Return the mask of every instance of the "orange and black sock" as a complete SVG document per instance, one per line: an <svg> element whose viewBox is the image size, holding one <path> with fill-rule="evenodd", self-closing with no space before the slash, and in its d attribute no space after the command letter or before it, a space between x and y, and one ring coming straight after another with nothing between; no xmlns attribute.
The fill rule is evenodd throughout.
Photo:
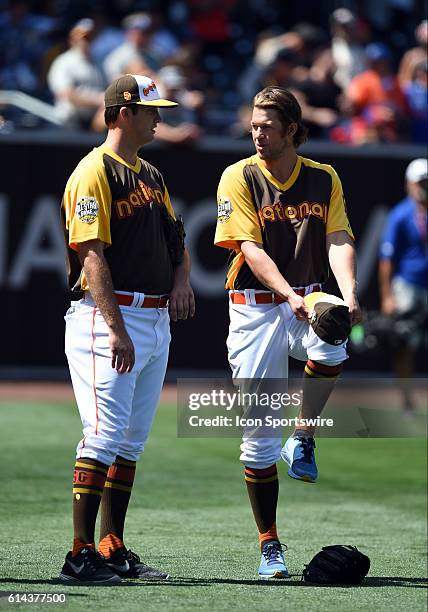
<svg viewBox="0 0 428 612"><path fill-rule="evenodd" d="M308 360L305 366L303 381L303 399L300 417L305 419L310 418L315 418L320 415L334 387L336 381L341 372L343 367L342 363L334 366L322 364L312 360Z"/></svg>
<svg viewBox="0 0 428 612"><path fill-rule="evenodd" d="M89 458L83 457L76 460L74 472L73 489L73 514L74 536L73 549L72 553L74 557L83 548L89 545L94 546L94 538L96 520L106 477L107 476L108 466L96 460Z"/></svg>
<svg viewBox="0 0 428 612"><path fill-rule="evenodd" d="M118 537L113 534L109 533L101 539L100 544L99 542L98 550L104 557L108 558L112 556L116 550L125 547L122 539Z"/></svg>
<svg viewBox="0 0 428 612"><path fill-rule="evenodd" d="M108 556L118 548L118 540L121 540L123 547L123 536L125 520L134 480L136 468L136 462L127 460L117 455L115 462L109 468L107 475L102 496L101 514L100 537L101 544L109 536L115 536L109 539L107 545L111 552L104 556Z"/></svg>
<svg viewBox="0 0 428 612"><path fill-rule="evenodd" d="M259 539L261 548L266 541L279 540L276 528L276 512L278 499L279 485L276 465L275 464L265 469L257 469L245 467L245 478L248 494L259 533Z"/></svg>

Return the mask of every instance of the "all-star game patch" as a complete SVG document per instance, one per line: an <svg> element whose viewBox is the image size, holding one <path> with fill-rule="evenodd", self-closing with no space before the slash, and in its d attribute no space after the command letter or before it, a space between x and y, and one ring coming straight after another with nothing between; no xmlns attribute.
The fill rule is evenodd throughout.
<svg viewBox="0 0 428 612"><path fill-rule="evenodd" d="M232 213L233 209L232 205L229 199L221 197L218 201L218 220L221 224L229 220Z"/></svg>
<svg viewBox="0 0 428 612"><path fill-rule="evenodd" d="M98 203L95 197L88 196L84 196L77 202L76 207L76 213L77 217L81 222L85 223L90 224L94 223L98 215L99 210Z"/></svg>

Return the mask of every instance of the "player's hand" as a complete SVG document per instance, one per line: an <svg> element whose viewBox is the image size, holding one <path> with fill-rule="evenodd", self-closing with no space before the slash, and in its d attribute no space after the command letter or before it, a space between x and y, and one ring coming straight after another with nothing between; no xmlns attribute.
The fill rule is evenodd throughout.
<svg viewBox="0 0 428 612"><path fill-rule="evenodd" d="M169 310L171 319L175 322L179 319L185 320L189 317L193 317L195 313L195 300L193 290L188 280L184 282L176 283L170 294L169 303Z"/></svg>
<svg viewBox="0 0 428 612"><path fill-rule="evenodd" d="M351 319L351 325L354 326L362 320L362 315L360 306L356 297L349 298L351 299L344 300L348 307Z"/></svg>
<svg viewBox="0 0 428 612"><path fill-rule="evenodd" d="M110 329L109 334L109 341L112 359L111 364L113 369L115 369L119 374L131 372L135 362L135 352L133 343L125 328L119 332Z"/></svg>
<svg viewBox="0 0 428 612"><path fill-rule="evenodd" d="M288 303L291 309L298 320L307 321L310 315L310 310L306 305L303 298L294 292L288 299Z"/></svg>

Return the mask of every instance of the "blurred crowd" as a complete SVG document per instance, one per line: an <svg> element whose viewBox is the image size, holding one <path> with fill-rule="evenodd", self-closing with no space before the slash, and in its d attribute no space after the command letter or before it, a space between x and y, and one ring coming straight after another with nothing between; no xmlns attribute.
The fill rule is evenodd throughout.
<svg viewBox="0 0 428 612"><path fill-rule="evenodd" d="M341 143L404 142L427 143L427 51L428 27L424 0L320 0L316 2L293 0L0 0L0 90L20 91L55 106L54 112L64 128L102 131L105 127L103 121L103 92L107 84L122 73L152 75L163 95L180 103L158 127L157 138L172 143L191 143L204 134L233 136L239 138L247 135L253 95L266 85L278 85L291 89L300 102L310 136ZM26 113L2 104L0 108L0 127L11 129L38 124L27 120Z"/></svg>

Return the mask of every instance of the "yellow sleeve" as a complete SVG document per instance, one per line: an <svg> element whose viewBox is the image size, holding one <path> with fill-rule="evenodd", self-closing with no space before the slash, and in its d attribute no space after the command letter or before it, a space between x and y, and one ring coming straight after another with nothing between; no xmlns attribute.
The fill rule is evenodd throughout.
<svg viewBox="0 0 428 612"><path fill-rule="evenodd" d="M226 168L220 180L217 193L218 209L217 223L214 244L228 249L241 250L237 242L247 240L262 244L263 240L260 225L248 186L243 175L243 166L241 162Z"/></svg>
<svg viewBox="0 0 428 612"><path fill-rule="evenodd" d="M347 213L345 197L344 196L341 182L335 170L331 167L332 185L332 189L327 219L326 234L327 234L343 230L347 232L352 239L354 239L354 235L351 228Z"/></svg>
<svg viewBox="0 0 428 612"><path fill-rule="evenodd" d="M176 220L176 215L171 202L168 190L167 189L165 185L164 199L164 203L170 216L172 216L174 220L175 218Z"/></svg>
<svg viewBox="0 0 428 612"><path fill-rule="evenodd" d="M89 240L98 239L109 245L111 244L110 222L111 216L111 194L102 159L83 160L72 174L66 186L64 197L64 205L66 217L66 229L68 230L69 244L72 249L76 250L78 244Z"/></svg>

